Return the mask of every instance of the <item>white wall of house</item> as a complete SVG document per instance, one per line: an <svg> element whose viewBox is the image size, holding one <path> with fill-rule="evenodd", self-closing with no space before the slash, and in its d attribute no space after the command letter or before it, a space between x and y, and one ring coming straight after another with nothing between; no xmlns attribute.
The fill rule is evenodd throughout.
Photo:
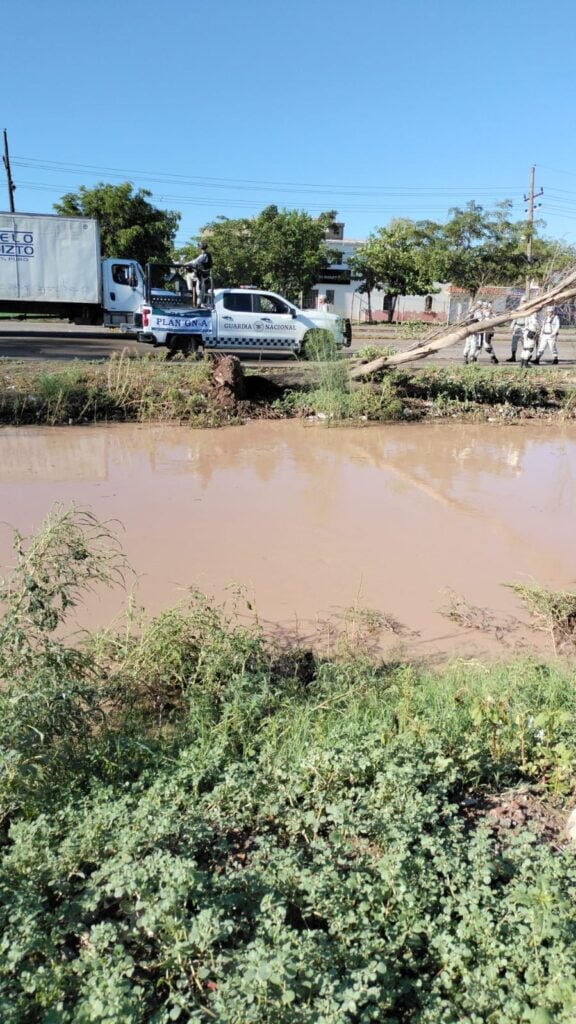
<svg viewBox="0 0 576 1024"><path fill-rule="evenodd" d="M437 283L434 291L427 295L399 296L395 304L393 316L394 321L404 321L416 319L432 323L447 321L450 308L450 285ZM363 321L369 318L368 296L359 294L354 288L357 282L352 282L350 296L341 296L350 308L346 313L351 319ZM388 320L389 315L386 303L386 293L380 290L373 290L370 296L372 320Z"/></svg>
<svg viewBox="0 0 576 1024"><path fill-rule="evenodd" d="M326 246L334 251L336 257L334 263L329 265L325 280L318 281L307 298L309 304L317 306L319 298L323 296L330 311L339 313L355 321L364 321L368 319L369 304L367 295L359 293L360 282L351 278L350 283L339 283L337 279L340 272L346 273L349 259L364 242L365 240L327 237ZM448 285L438 284L435 291L426 296L403 296L398 298L394 310L394 320L406 320L417 319L432 322L446 322L450 311L450 293ZM389 316L386 301L386 292L376 288L370 295L372 320L387 321ZM343 225L335 225L336 229L341 228L343 233Z"/></svg>

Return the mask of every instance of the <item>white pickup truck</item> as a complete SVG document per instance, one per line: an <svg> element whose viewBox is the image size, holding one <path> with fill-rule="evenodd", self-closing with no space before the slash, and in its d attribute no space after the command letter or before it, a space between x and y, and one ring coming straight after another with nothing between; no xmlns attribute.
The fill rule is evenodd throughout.
<svg viewBox="0 0 576 1024"><path fill-rule="evenodd" d="M152 292L150 303L142 307L142 323L137 335L138 341L166 347L173 353L180 351L186 353L214 349L245 353L264 350L287 351L300 355L313 354L322 340L332 341L338 347L351 345L351 322L338 315L314 310L302 310L286 299L272 292L250 288L225 288L214 291L212 308L186 308L170 300L169 293Z"/></svg>

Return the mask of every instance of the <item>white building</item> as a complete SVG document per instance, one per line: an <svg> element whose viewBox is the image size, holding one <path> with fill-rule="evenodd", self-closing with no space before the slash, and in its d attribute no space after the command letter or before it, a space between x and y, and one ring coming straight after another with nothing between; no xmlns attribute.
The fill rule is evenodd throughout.
<svg viewBox="0 0 576 1024"><path fill-rule="evenodd" d="M327 232L326 243L333 255L333 260L324 273L322 278L305 298L305 305L309 308L317 307L321 295L325 300L329 311L340 313L358 322L369 319L369 308L368 295L358 292L361 282L352 278L348 260L366 240L345 238L343 222L335 222ZM402 296L397 299L394 311L394 321L416 319L429 322L445 322L450 314L451 290L449 285L439 284L435 291L425 296ZM382 289L374 289L369 296L372 320L388 321L391 300Z"/></svg>

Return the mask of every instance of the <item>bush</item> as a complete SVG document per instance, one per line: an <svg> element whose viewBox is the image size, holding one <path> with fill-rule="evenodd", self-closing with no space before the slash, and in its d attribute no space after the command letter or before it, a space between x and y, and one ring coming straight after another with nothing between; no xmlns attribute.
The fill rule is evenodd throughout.
<svg viewBox="0 0 576 1024"><path fill-rule="evenodd" d="M323 362L324 361L331 361L340 355L337 345L332 334L327 330L316 328L308 331L304 338L300 354L304 359Z"/></svg>

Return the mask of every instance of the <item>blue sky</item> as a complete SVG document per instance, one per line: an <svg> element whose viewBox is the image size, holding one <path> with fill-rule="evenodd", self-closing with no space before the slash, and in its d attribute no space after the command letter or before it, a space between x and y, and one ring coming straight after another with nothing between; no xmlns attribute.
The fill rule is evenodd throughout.
<svg viewBox="0 0 576 1024"><path fill-rule="evenodd" d="M336 208L350 238L362 238L395 216L444 220L450 207L474 200L487 207L511 198L514 219L524 217L531 165L536 165L536 189L545 188L537 214L546 221L545 235L576 244L576 144L574 132L574 48L576 8L572 0L552 0L547 5L528 0L363 0L291 0L290 4L260 0L175 0L171 3L50 0L19 0L4 11L0 69L1 125L8 133L17 211L48 212L61 195L82 185L129 180L152 191L155 204L182 212L177 244L186 242L216 216L252 216L269 203L316 212ZM0 182L0 209L9 208L4 176Z"/></svg>

